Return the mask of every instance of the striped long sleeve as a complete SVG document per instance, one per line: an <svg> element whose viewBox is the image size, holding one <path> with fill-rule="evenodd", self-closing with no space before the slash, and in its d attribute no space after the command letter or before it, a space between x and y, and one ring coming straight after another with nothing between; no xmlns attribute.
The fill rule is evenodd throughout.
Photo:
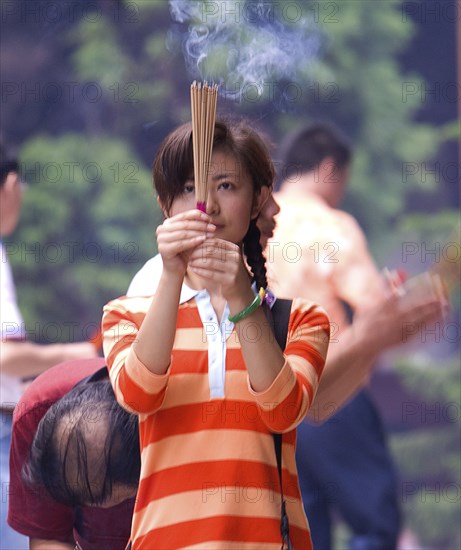
<svg viewBox="0 0 461 550"><path fill-rule="evenodd" d="M162 548L239 549L280 549L280 490L272 432L283 432L283 490L287 503L291 534L295 549L309 549L312 545L298 485L295 458L296 425L303 419L314 397L325 360L328 344L329 324L325 313L314 304L301 300L294 300L290 317L284 366L271 386L263 392L254 392L250 386L237 335L233 330L227 338L223 359L224 397L212 397L210 391L208 341L194 298L179 306L178 319L170 366L166 374L159 376L151 373L137 358L132 348L138 330L150 305L151 299L137 297L116 299L105 307L103 320L104 348L113 388L121 405L138 414L141 446L141 475L132 526L133 550Z"/></svg>

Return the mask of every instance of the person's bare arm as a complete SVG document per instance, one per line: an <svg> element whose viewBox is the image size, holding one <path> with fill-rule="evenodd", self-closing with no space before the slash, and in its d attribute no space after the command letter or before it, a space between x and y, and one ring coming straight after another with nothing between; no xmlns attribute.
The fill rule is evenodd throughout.
<svg viewBox="0 0 461 550"><path fill-rule="evenodd" d="M0 367L2 373L9 374L16 377L24 378L28 378L37 376L52 366L67 360L80 359L96 357L97 353L95 347L90 342L66 343L62 343L42 345L31 342L23 341L6 340L1 342Z"/></svg>
<svg viewBox="0 0 461 550"><path fill-rule="evenodd" d="M428 289L427 292L416 292L401 296L394 294L386 298L370 309L362 311L356 315L353 324L340 333L337 337L333 334L325 367L314 402L310 417L314 422L324 422L349 400L358 390L367 384L375 360L385 350L416 338L422 327L440 318L443 313L444 303L440 296Z"/></svg>
<svg viewBox="0 0 461 550"><path fill-rule="evenodd" d="M337 260L331 280L332 301L347 303L354 313L353 325L343 325L340 319L331 318L331 329L330 344L326 363L311 413L311 417L320 422L325 421L347 402L356 391L368 383L371 367L380 353L390 345L389 341L400 337L400 331L397 335L389 333L388 326L396 314L396 304L392 300L386 303L386 291L384 282L369 252L366 239L356 220L345 212L337 211L337 221L341 229L338 233L338 249ZM382 308L385 303L388 308Z"/></svg>
<svg viewBox="0 0 461 550"><path fill-rule="evenodd" d="M414 286L403 296L392 294L383 277L379 272L369 252L366 239L356 221L346 213L341 213L342 233L347 236L338 255L338 262L333 279L333 288L336 296L350 305L354 313L352 324L339 330L333 321L330 345L327 360L311 414L311 418L318 422L323 422L335 413L360 389L368 383L372 368L381 353L408 340L404 333L405 327L412 326L411 337L415 337L422 323L429 323L441 317L444 305L443 301L430 283L421 293L421 286Z"/></svg>
<svg viewBox="0 0 461 550"><path fill-rule="evenodd" d="M74 545L69 543L65 543L60 541L39 539L33 538L29 538L29 546L30 550L74 550Z"/></svg>
<svg viewBox="0 0 461 550"><path fill-rule="evenodd" d="M353 217L344 212L338 212L341 238L338 237L338 254L334 257L337 261L331 278L332 286L331 290L335 299L343 301L356 313L362 310L372 308L386 297L386 284L375 263L370 253L366 239L360 227Z"/></svg>

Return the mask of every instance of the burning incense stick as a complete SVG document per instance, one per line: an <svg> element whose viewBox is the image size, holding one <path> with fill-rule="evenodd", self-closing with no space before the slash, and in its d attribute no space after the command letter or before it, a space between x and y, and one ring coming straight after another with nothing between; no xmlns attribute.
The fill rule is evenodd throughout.
<svg viewBox="0 0 461 550"><path fill-rule="evenodd" d="M215 124L218 86L216 84L209 86L207 82L201 83L194 81L191 87L192 138L193 142L194 174L197 208L205 212L206 206L208 175L213 143L214 128Z"/></svg>

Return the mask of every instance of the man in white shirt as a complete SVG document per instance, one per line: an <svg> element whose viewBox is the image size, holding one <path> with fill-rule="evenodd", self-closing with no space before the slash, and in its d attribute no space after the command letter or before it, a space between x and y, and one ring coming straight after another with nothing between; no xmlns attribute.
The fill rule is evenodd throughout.
<svg viewBox="0 0 461 550"><path fill-rule="evenodd" d="M11 437L12 416L15 405L22 394L26 380L30 380L50 367L66 360L96 357L97 351L91 342L84 342L42 345L26 341L24 323L17 302L16 293L11 270L4 245L0 241L0 328L1 332L0 355L0 485L1 489L0 502L0 550L20 550L29 548L28 539L10 528L6 523L9 485L9 452ZM18 162L14 159L8 159L1 150L0 155L0 238L6 237L14 231L19 219L24 185L20 178Z"/></svg>

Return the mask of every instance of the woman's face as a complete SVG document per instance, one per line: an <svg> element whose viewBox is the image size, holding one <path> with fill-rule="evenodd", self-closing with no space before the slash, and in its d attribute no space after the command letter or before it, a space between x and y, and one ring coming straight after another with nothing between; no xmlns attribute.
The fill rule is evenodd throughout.
<svg viewBox="0 0 461 550"><path fill-rule="evenodd" d="M271 193L265 202L262 206L257 222L257 225L261 234L260 242L263 250L265 249L268 241L273 235L276 225L275 219L280 210L280 208L272 193Z"/></svg>
<svg viewBox="0 0 461 550"><path fill-rule="evenodd" d="M211 217L212 223L216 225L215 237L238 244L242 242L249 226L250 220L256 217L268 195L269 189L264 187L260 193L255 194L252 180L243 165L235 156L227 152L218 150L212 154L208 178L208 189L206 211ZM196 208L195 188L193 180L188 180L184 186L183 193L175 197L168 215L173 216L187 210Z"/></svg>

